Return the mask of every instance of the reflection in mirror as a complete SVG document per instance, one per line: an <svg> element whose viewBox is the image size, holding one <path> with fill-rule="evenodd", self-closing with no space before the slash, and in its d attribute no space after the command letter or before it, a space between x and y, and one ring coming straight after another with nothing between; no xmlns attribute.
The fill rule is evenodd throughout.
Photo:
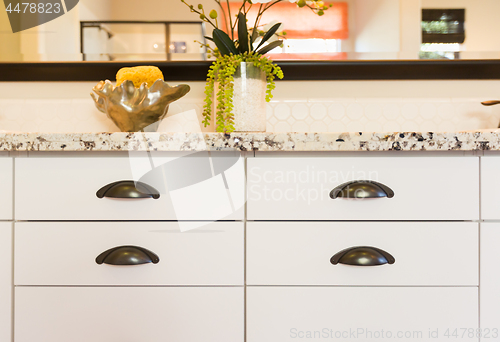
<svg viewBox="0 0 500 342"><path fill-rule="evenodd" d="M321 17L313 15L286 0L283 0L283 10L271 14L265 19L282 21L289 38L284 45L273 50L269 55L272 59L334 60L500 59L500 22L497 18L500 8L500 0L354 0L324 1L333 6ZM148 61L203 60L207 58L206 50L194 41L204 42L204 35L211 34L209 26L205 29L200 20L179 0L80 0L78 5L64 15L39 26L16 33L12 33L4 3L0 3L0 61L121 61L125 60ZM214 0L194 0L193 5L200 3L207 9L217 8ZM230 6L238 6L242 1L230 1Z"/></svg>
<svg viewBox="0 0 500 342"><path fill-rule="evenodd" d="M204 22L158 22L154 21L146 22L124 21L82 21L80 34L82 57L84 61L105 61L144 60L152 61L191 60L206 60L206 48L200 44L206 44Z"/></svg>

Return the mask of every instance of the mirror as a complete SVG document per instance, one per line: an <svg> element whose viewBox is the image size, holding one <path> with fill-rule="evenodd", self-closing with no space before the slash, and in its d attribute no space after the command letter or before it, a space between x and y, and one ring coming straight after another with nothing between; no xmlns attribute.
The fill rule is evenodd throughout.
<svg viewBox="0 0 500 342"><path fill-rule="evenodd" d="M283 46L272 51L269 56L276 60L410 60L433 59L500 59L500 20L496 17L500 10L500 0L343 0L325 3L334 5L320 18L305 8L297 8L298 13L284 17L300 18L300 26L295 19L285 24L284 30L304 32L308 24L320 19L333 23L340 23L341 28L318 38L314 36L306 37L290 37ZM49 22L17 33L12 33L8 15L8 0L0 5L0 62L83 61L156 61L207 60L206 50L194 41L204 42L204 36L211 31L179 0L80 0L71 10ZM202 3L208 10L216 7L214 0L186 0L192 5Z"/></svg>

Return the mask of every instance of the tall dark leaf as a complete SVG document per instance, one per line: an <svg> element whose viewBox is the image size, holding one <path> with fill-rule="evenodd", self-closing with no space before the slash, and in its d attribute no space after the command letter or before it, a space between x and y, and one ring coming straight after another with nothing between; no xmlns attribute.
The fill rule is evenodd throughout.
<svg viewBox="0 0 500 342"><path fill-rule="evenodd" d="M281 25L281 23L278 23L271 27L271 28L264 36L258 46L257 46L256 50L260 48L265 42L273 36Z"/></svg>
<svg viewBox="0 0 500 342"><path fill-rule="evenodd" d="M239 49L240 53L244 53L249 51L248 36L247 26L246 21L246 17L241 11L238 15L238 31Z"/></svg>
<svg viewBox="0 0 500 342"><path fill-rule="evenodd" d="M231 53L236 54L234 55L238 54L238 50L236 48L234 43L226 33L219 29L214 29L213 32L213 36L214 42L218 48L222 55L228 55Z"/></svg>
<svg viewBox="0 0 500 342"><path fill-rule="evenodd" d="M258 30L256 29L254 30L253 30L250 43L250 48L253 52L253 44L257 38L258 36Z"/></svg>
<svg viewBox="0 0 500 342"><path fill-rule="evenodd" d="M204 36L204 38L210 40L210 41L214 41L214 39L208 36Z"/></svg>
<svg viewBox="0 0 500 342"><path fill-rule="evenodd" d="M262 55L266 53L279 46L283 43L281 42L283 41L280 40L272 42L265 46L260 49L261 50L255 51L259 54L263 54Z"/></svg>

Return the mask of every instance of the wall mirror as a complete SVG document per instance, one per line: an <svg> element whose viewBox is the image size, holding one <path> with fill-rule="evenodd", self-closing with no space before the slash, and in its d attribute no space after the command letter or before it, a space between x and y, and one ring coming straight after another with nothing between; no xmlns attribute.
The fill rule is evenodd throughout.
<svg viewBox="0 0 500 342"><path fill-rule="evenodd" d="M500 0L343 0L324 3L333 5L320 19L305 8L289 11L291 4L287 1L282 2L287 7L267 17L285 21L284 30L289 33L289 38L282 48L275 49L270 55L275 60L355 61L434 60L491 60L500 59L500 20L496 17L500 10ZM76 6L65 14L42 25L16 33L12 33L4 3L0 4L0 62L12 62L147 61L202 61L207 59L206 51L197 44L210 30L179 0L80 0ZM194 5L201 3L207 8L215 8L214 0L197 0Z"/></svg>

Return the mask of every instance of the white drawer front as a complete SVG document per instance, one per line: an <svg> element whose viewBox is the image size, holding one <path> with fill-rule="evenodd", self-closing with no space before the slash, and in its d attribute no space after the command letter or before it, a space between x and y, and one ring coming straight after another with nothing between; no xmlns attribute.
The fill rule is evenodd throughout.
<svg viewBox="0 0 500 342"><path fill-rule="evenodd" d="M2 157L0 160L0 220L13 220L13 162L12 158Z"/></svg>
<svg viewBox="0 0 500 342"><path fill-rule="evenodd" d="M251 285L400 285L404 286L435 285L460 285L477 286L479 274L478 267L478 224L459 222L412 223L408 222L359 222L355 223L297 222L248 222L247 227L247 283ZM395 263L378 266L352 266L339 263L334 265L329 261L336 253L345 249L359 246L368 246L375 247L387 252L395 258ZM365 254L361 250L356 258L359 262L364 263Z"/></svg>
<svg viewBox="0 0 500 342"><path fill-rule="evenodd" d="M280 342L301 340L370 341L479 341L477 337L469 338L467 332L462 339L463 328L472 330L475 334L478 327L478 288L376 288L335 288L275 287L271 288L259 287L247 289L247 342ZM459 332L459 339L451 336L455 328ZM448 328L449 337L445 336Z"/></svg>
<svg viewBox="0 0 500 342"><path fill-rule="evenodd" d="M142 222L49 222L42 223L29 222L15 224L15 285L243 285L244 273L244 242L243 223L233 222L221 222L209 223L205 227L181 233L176 223ZM150 263L137 265L118 266L106 264L96 264L96 257L111 248L130 245L144 248L156 254L160 260L157 264Z"/></svg>
<svg viewBox="0 0 500 342"><path fill-rule="evenodd" d="M435 157L411 157L303 158L274 157L252 158L248 160L248 219L253 220L471 220L479 218L479 164L477 158L444 156L439 158ZM329 195L332 190L343 183L360 180L379 182L389 187L395 193L393 198L355 199L331 199Z"/></svg>
<svg viewBox="0 0 500 342"><path fill-rule="evenodd" d="M17 287L16 291L15 342L116 342L120 341L175 342L220 342L224 341L243 342L244 336L244 297L242 288L63 288L55 288Z"/></svg>
<svg viewBox="0 0 500 342"><path fill-rule="evenodd" d="M11 341L12 322L11 318L12 308L11 306L12 300L12 234L13 224L9 222L2 222L0 225L0 270L1 277L0 278L0 341Z"/></svg>
<svg viewBox="0 0 500 342"><path fill-rule="evenodd" d="M481 272L480 295L480 306L481 330L491 332L490 336L483 340L490 341L500 341L500 267L498 261L498 247L500 244L500 223L481 223Z"/></svg>
<svg viewBox="0 0 500 342"><path fill-rule="evenodd" d="M481 215L482 219L500 219L500 156L492 156L488 157L481 157Z"/></svg>
<svg viewBox="0 0 500 342"><path fill-rule="evenodd" d="M211 157L207 154L181 157L143 158L112 157L90 158L85 157L77 158L61 157L45 158L41 157L17 158L16 163L16 219L21 220L218 220L226 219L238 220L243 218L244 193L244 162L233 155L212 153ZM125 180L142 181L160 192L160 198L97 198L96 191L111 183Z"/></svg>

